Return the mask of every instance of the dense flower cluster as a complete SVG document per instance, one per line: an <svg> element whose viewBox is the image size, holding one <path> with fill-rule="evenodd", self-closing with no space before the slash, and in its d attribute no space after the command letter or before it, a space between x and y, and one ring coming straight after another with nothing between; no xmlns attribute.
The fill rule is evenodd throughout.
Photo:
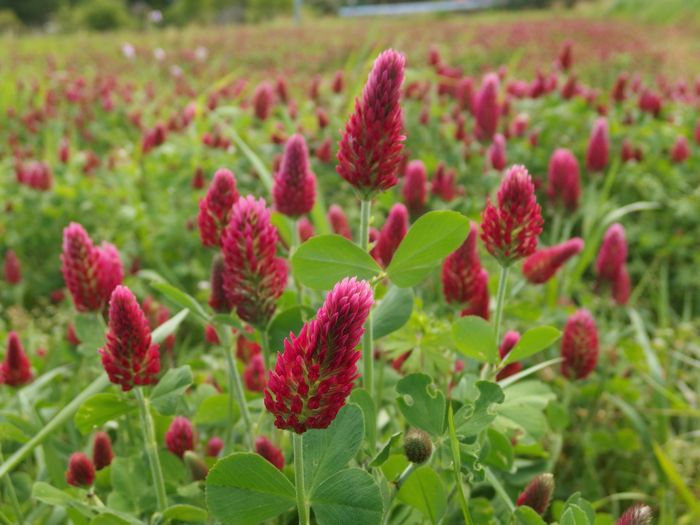
<svg viewBox="0 0 700 525"><path fill-rule="evenodd" d="M239 196L237 189L235 176L230 170L222 168L217 170L205 197L199 202L199 209L198 222L202 244L208 247L219 247L223 230L228 224L233 204L238 200Z"/></svg>
<svg viewBox="0 0 700 525"><path fill-rule="evenodd" d="M280 213L292 217L296 217L310 212L314 204L316 189L316 178L309 165L308 150L304 137L298 133L289 138L286 144L280 168L275 175L274 180L273 195L275 207Z"/></svg>
<svg viewBox="0 0 700 525"><path fill-rule="evenodd" d="M609 160L610 148L610 142L608 128L608 123L606 118L600 117L596 122L594 126L590 137L586 155L586 168L591 171L598 172L605 170Z"/></svg>
<svg viewBox="0 0 700 525"><path fill-rule="evenodd" d="M315 319L304 324L297 336L291 334L284 342L284 351L278 355L275 367L270 371L267 389L265 393L265 407L275 416L275 426L301 433L311 428L326 428L333 420L349 395L358 376L356 363L360 356L357 347L364 332L363 326L373 303L373 293L368 283L352 279L343 279L329 292Z"/></svg>
<svg viewBox="0 0 700 525"><path fill-rule="evenodd" d="M580 309L568 318L564 328L561 344L561 355L563 359L561 366L562 375L570 379L584 379L592 372L597 363L599 351L598 331L592 315L586 309Z"/></svg>

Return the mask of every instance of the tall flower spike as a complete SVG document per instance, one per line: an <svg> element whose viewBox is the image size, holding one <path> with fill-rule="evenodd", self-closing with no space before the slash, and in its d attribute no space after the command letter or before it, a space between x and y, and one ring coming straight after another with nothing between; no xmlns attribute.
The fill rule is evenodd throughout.
<svg viewBox="0 0 700 525"><path fill-rule="evenodd" d="M396 250L406 234L409 226L408 210L403 204L397 203L392 207L387 218L386 222L380 231L378 239L373 250L373 254L376 260L386 268L391 261Z"/></svg>
<svg viewBox="0 0 700 525"><path fill-rule="evenodd" d="M605 170L609 160L610 144L607 119L604 117L599 117L594 126L590 137L586 154L586 166L589 171L598 172Z"/></svg>
<svg viewBox="0 0 700 525"><path fill-rule="evenodd" d="M303 135L295 134L290 137L286 143L284 153L279 171L275 175L274 180L273 195L275 207L280 213L292 217L296 217L310 212L314 205L316 188L316 178L309 165L309 155L307 145Z"/></svg>
<svg viewBox="0 0 700 525"><path fill-rule="evenodd" d="M485 140L491 139L498 129L498 123L500 115L500 108L498 102L499 79L495 73L489 73L484 78L481 86L475 97L475 105L476 133L479 138Z"/></svg>
<svg viewBox="0 0 700 525"><path fill-rule="evenodd" d="M651 525L653 517L653 511L649 506L639 503L629 508L617 521L615 525Z"/></svg>
<svg viewBox="0 0 700 525"><path fill-rule="evenodd" d="M22 279L21 266L19 259L13 250L8 250L5 255L4 266L4 277L6 282L13 285L20 283Z"/></svg>
<svg viewBox="0 0 700 525"><path fill-rule="evenodd" d="M67 470L65 474L66 481L69 485L77 487L89 487L93 485L95 478L95 469L90 459L83 452L75 452L70 456Z"/></svg>
<svg viewBox="0 0 700 525"><path fill-rule="evenodd" d="M106 432L100 431L95 434L93 445L93 461L96 469L100 470L110 465L114 456L110 437Z"/></svg>
<svg viewBox="0 0 700 525"><path fill-rule="evenodd" d="M522 271L525 277L531 284L543 284L553 277L560 268L571 258L581 252L584 246L584 241L580 238L576 237L562 243L546 248L538 250L524 260Z"/></svg>
<svg viewBox="0 0 700 525"><path fill-rule="evenodd" d="M397 184L397 173L401 160L404 137L402 133L403 117L400 104L401 90L404 79L405 57L393 49L389 49L380 54L374 64L360 99L356 99L354 112L349 119L339 144L337 172L365 198L377 192L389 189Z"/></svg>
<svg viewBox="0 0 700 525"><path fill-rule="evenodd" d="M352 241L352 235L347 217L340 206L336 204L332 204L329 208L327 215L329 222L334 233L343 236Z"/></svg>
<svg viewBox="0 0 700 525"><path fill-rule="evenodd" d="M543 224L540 207L536 200L534 184L526 168L521 165L515 165L506 172L497 195L498 206L488 202L483 214L481 237L488 251L498 260L501 265L507 266L517 259L531 255L536 249L538 238L542 230Z"/></svg>
<svg viewBox="0 0 700 525"><path fill-rule="evenodd" d="M360 356L357 347L364 332L363 326L369 314L373 301L372 291L368 283L351 278L347 278L336 284L328 294L315 319L304 324L297 337L292 333L284 342L284 352L278 354L274 369L270 371L265 396L265 405L275 418L275 425L281 429L287 429L300 434L311 428L327 428L334 419L350 393L358 376L356 363Z"/></svg>
<svg viewBox="0 0 700 525"><path fill-rule="evenodd" d="M447 303L467 304L473 305L479 302L486 284L481 277L482 268L477 251L478 230L476 225L472 223L470 231L462 245L445 259L442 269L442 278L443 292Z"/></svg>
<svg viewBox="0 0 700 525"><path fill-rule="evenodd" d="M508 331L504 336L501 344L499 348L499 356L502 360L508 355L521 338L520 333L516 331ZM517 373L523 369L522 363L518 362L512 362L501 369L496 378L499 381Z"/></svg>
<svg viewBox="0 0 700 525"><path fill-rule="evenodd" d="M151 341L149 325L144 313L132 292L127 287L119 285L112 294L109 307L109 322L106 345L99 350L103 366L112 383L120 385L123 391L131 390L135 386L157 383L157 375L160 370L160 361L159 346Z"/></svg>
<svg viewBox="0 0 700 525"><path fill-rule="evenodd" d="M287 283L288 270L286 261L276 256L276 249L278 234L270 219L270 212L263 199L257 200L251 195L240 198L233 208L229 225L224 231L222 239L222 249L225 263L224 286L227 296L241 319L255 326L264 326L269 320L274 312L277 300L283 292Z"/></svg>
<svg viewBox="0 0 700 525"><path fill-rule="evenodd" d="M599 279L605 281L613 282L625 264L627 258L628 250L627 243L625 237L625 231L621 224L615 223L609 227L604 236L595 264L596 273Z"/></svg>
<svg viewBox="0 0 700 525"><path fill-rule="evenodd" d="M560 206L569 211L573 211L578 208L581 191L580 182L579 165L577 160L570 150L561 148L553 153L550 159L548 168L547 191L547 195L550 201L554 204Z"/></svg>
<svg viewBox="0 0 700 525"><path fill-rule="evenodd" d="M274 445L266 436L258 436L255 441L255 449L257 453L278 469L281 470L284 468L285 460L284 456L281 450Z"/></svg>
<svg viewBox="0 0 700 525"><path fill-rule="evenodd" d="M4 359L0 366L0 384L6 384L13 387L19 387L31 381L33 377L31 368L31 364L22 346L21 342L17 333L13 331L8 333L7 346L7 351Z"/></svg>
<svg viewBox="0 0 700 525"><path fill-rule="evenodd" d="M235 176L230 170L222 168L217 170L205 197L199 202L199 209L198 222L202 244L208 247L216 247L220 245L222 232L228 224L233 204L238 200L239 196L237 189Z"/></svg>
<svg viewBox="0 0 700 525"><path fill-rule="evenodd" d="M427 193L427 174L425 166L421 160L413 160L407 165L404 177L404 183L402 191L402 195L405 203L411 215L415 216L420 214L424 209L426 203Z"/></svg>
<svg viewBox="0 0 700 525"><path fill-rule="evenodd" d="M561 370L564 376L570 379L584 379L592 372L596 365L599 352L598 332L594 319L586 309L580 309L568 318L564 328L561 345L561 355L563 359L561 366Z"/></svg>
<svg viewBox="0 0 700 525"><path fill-rule="evenodd" d="M180 416L176 416L173 420L164 436L166 446L170 452L182 458L187 450L194 450L194 430L190 421L186 417Z"/></svg>
<svg viewBox="0 0 700 525"><path fill-rule="evenodd" d="M226 293L224 287L224 275L225 267L223 257L217 254L214 258L212 262L210 284L211 289L209 303L213 310L220 313L228 313L232 310L233 306Z"/></svg>
<svg viewBox="0 0 700 525"><path fill-rule="evenodd" d="M554 479L552 474L548 473L544 473L537 476L529 483L519 496L516 502L517 507L525 505L530 507L540 515L544 515L550 503L554 488Z"/></svg>

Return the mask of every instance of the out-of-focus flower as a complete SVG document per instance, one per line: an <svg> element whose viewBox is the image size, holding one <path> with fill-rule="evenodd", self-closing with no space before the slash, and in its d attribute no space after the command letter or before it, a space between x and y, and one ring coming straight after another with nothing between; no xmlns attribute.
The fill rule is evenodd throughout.
<svg viewBox="0 0 700 525"><path fill-rule="evenodd" d="M608 123L606 117L599 117L594 126L590 137L586 154L586 166L588 170L596 172L605 170L609 159L610 143L608 129Z"/></svg>
<svg viewBox="0 0 700 525"><path fill-rule="evenodd" d="M17 333L13 331L8 333L7 346L7 350L3 361L0 365L0 384L6 384L13 387L19 387L31 381L33 377L33 373L31 368L31 364L22 346L21 342Z"/></svg>
<svg viewBox="0 0 700 525"><path fill-rule="evenodd" d="M261 82L256 88L253 95L253 105L255 116L261 120L266 120L270 113L274 100L274 92L272 86L267 82Z"/></svg>
<svg viewBox="0 0 700 525"><path fill-rule="evenodd" d="M281 470L284 468L285 460L282 451L274 445L272 443L266 436L258 436L255 441L255 449L257 453L278 469Z"/></svg>
<svg viewBox="0 0 700 525"><path fill-rule="evenodd" d="M629 508L617 521L615 525L651 525L653 517L653 512L651 508L644 504L638 503Z"/></svg>
<svg viewBox="0 0 700 525"><path fill-rule="evenodd" d="M222 168L217 170L205 197L200 201L199 206L198 222L202 244L208 247L219 247L221 242L221 235L229 222L233 205L239 198L235 176L230 170Z"/></svg>
<svg viewBox="0 0 700 525"><path fill-rule="evenodd" d="M386 268L389 265L397 248L407 232L409 224L408 211L403 204L397 203L392 207L385 223L380 232L372 253L375 259Z"/></svg>
<svg viewBox="0 0 700 525"><path fill-rule="evenodd" d="M298 221L297 225L299 238L302 243L309 239L315 235L315 230L313 224L305 217L301 217Z"/></svg>
<svg viewBox="0 0 700 525"><path fill-rule="evenodd" d="M333 232L346 238L352 241L352 235L347 218L341 207L336 204L332 204L329 208L327 215L329 221Z"/></svg>
<svg viewBox="0 0 700 525"><path fill-rule="evenodd" d="M425 166L421 160L413 160L407 165L404 177L404 182L402 191L402 195L407 208L412 216L419 215L424 209L427 196L427 174Z"/></svg>
<svg viewBox="0 0 700 525"><path fill-rule="evenodd" d="M279 171L275 175L274 180L273 195L275 207L280 213L292 217L296 217L310 212L314 205L316 189L316 178L309 165L308 151L304 137L298 133L290 137L286 143L284 153Z"/></svg>
<svg viewBox="0 0 700 525"><path fill-rule="evenodd" d="M481 86L475 97L475 105L476 133L479 138L486 140L491 139L498 129L498 125L500 114L500 109L498 101L499 80L497 74L491 73L485 76Z"/></svg>
<svg viewBox="0 0 700 525"><path fill-rule="evenodd" d="M4 279L9 284L15 285L20 283L22 279L21 266L19 259L13 250L8 250L5 255L4 264Z"/></svg>
<svg viewBox="0 0 700 525"><path fill-rule="evenodd" d="M671 150L671 158L674 163L683 163L688 159L690 155L690 151L687 138L684 136L679 136L676 140Z"/></svg>
<svg viewBox="0 0 700 525"><path fill-rule="evenodd" d="M216 312L223 313L227 313L231 311L233 307L233 303L229 299L224 287L224 275L225 267L223 257L218 255L213 258L212 263L210 283L210 295L209 304Z"/></svg>
<svg viewBox="0 0 700 525"><path fill-rule="evenodd" d="M224 444L222 439L217 436L213 436L215 437L210 438L206 446L206 455L210 457L217 457L224 448Z"/></svg>
<svg viewBox="0 0 700 525"><path fill-rule="evenodd" d="M93 460L96 470L100 470L110 465L114 456L112 448L112 443L109 436L106 432L100 431L95 434L93 442L93 450L92 452Z"/></svg>
<svg viewBox="0 0 700 525"><path fill-rule="evenodd" d="M578 208L581 190L580 185L579 165L574 155L569 150L560 148L553 153L550 159L548 168L547 191L547 195L550 201L556 205L558 205L569 211L573 211Z"/></svg>
<svg viewBox="0 0 700 525"><path fill-rule="evenodd" d="M247 389L253 392L263 392L265 388L266 383L264 362L262 356L260 353L253 355L243 372L243 380Z"/></svg>
<svg viewBox="0 0 700 525"><path fill-rule="evenodd" d="M77 487L89 487L93 485L95 478L95 469L90 459L83 452L75 452L70 456L67 470L65 474L66 481L69 485Z"/></svg>
<svg viewBox="0 0 700 525"><path fill-rule="evenodd" d="M581 252L584 246L584 242L581 238L575 237L557 245L538 250L524 260L523 267L523 274L530 283L537 284L543 284L553 277L560 268L572 257Z"/></svg>
<svg viewBox="0 0 700 525"><path fill-rule="evenodd" d="M487 154L490 163L493 169L499 171L505 169L507 160L506 155L506 139L502 134L498 133L494 135L492 144L489 146Z"/></svg>
<svg viewBox="0 0 700 525"><path fill-rule="evenodd" d="M180 416L176 416L170 425L164 436L166 446L170 452L182 458L187 450L194 450L194 432L192 424L186 417Z"/></svg>
<svg viewBox="0 0 700 525"><path fill-rule="evenodd" d="M443 162L440 162L437 167L431 183L431 193L446 202L451 202L458 195L463 194L464 190L463 188L456 185L456 171L453 169L448 169Z"/></svg>
<svg viewBox="0 0 700 525"><path fill-rule="evenodd" d="M615 223L609 227L604 236L595 264L596 272L599 279L607 281L613 281L621 269L625 264L627 257L628 249L625 237L625 231L621 224Z"/></svg>
<svg viewBox="0 0 700 525"><path fill-rule="evenodd" d="M520 333L516 331L508 331L504 336L499 349L499 357L503 360L510 352L513 349L520 339ZM514 362L508 364L499 371L496 378L499 381L520 372L523 368L522 362Z"/></svg>
<svg viewBox="0 0 700 525"><path fill-rule="evenodd" d="M516 502L517 507L525 505L532 508L540 515L544 515L550 503L554 488L554 479L552 474L548 473L544 473L536 476L526 487L520 494Z"/></svg>
<svg viewBox="0 0 700 525"><path fill-rule="evenodd" d="M442 283L444 296L448 303L465 304L472 306L480 305L485 292L488 301L487 283L482 276L482 269L477 250L478 228L472 223L469 234L461 246L444 260L442 271Z"/></svg>
<svg viewBox="0 0 700 525"><path fill-rule="evenodd" d="M561 355L563 359L561 366L561 371L564 376L570 379L584 379L593 371L597 362L599 351L598 331L594 319L586 309L580 309L568 318L564 328L561 345Z"/></svg>

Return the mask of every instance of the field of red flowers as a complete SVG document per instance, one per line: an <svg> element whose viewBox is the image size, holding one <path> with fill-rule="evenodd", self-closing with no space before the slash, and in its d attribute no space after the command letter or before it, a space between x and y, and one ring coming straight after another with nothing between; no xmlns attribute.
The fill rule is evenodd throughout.
<svg viewBox="0 0 700 525"><path fill-rule="evenodd" d="M690 27L638 26L623 20L556 18L528 14L373 22L340 21L120 34L27 37L8 41L2 52L0 155L0 340L0 523L97 525L204 523L247 524L692 525L700 522L700 276L700 65Z"/></svg>

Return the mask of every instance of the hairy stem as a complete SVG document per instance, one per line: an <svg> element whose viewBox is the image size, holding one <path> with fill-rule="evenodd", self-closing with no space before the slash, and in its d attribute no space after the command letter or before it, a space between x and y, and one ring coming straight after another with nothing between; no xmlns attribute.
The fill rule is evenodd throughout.
<svg viewBox="0 0 700 525"><path fill-rule="evenodd" d="M227 406L228 420L228 424L226 432L226 447L230 446L234 422L233 398L234 394L239 405L241 414L246 430L246 437L250 450L252 450L254 441L250 416L245 398L241 379L235 361L235 350L229 328L223 324L218 331L222 334L227 363L228 387L228 401Z"/></svg>
<svg viewBox="0 0 700 525"><path fill-rule="evenodd" d="M299 525L309 525L309 507L306 499L304 483L303 438L303 434L292 433L294 454L295 478L296 496L299 519Z"/></svg>
<svg viewBox="0 0 700 525"><path fill-rule="evenodd" d="M372 318L370 315L365 323L365 332L363 336L362 343L363 379L363 385L374 400L374 372L373 368L372 329ZM363 199L361 203L360 245L363 250L368 251L369 241L369 227L371 208L371 201Z"/></svg>
<svg viewBox="0 0 700 525"><path fill-rule="evenodd" d="M164 479L158 454L158 450L153 422L149 409L148 402L144 397L141 389L138 387L133 390L139 406L139 408L142 428L146 451L150 467L156 494L158 510L162 513L167 507L167 500Z"/></svg>

